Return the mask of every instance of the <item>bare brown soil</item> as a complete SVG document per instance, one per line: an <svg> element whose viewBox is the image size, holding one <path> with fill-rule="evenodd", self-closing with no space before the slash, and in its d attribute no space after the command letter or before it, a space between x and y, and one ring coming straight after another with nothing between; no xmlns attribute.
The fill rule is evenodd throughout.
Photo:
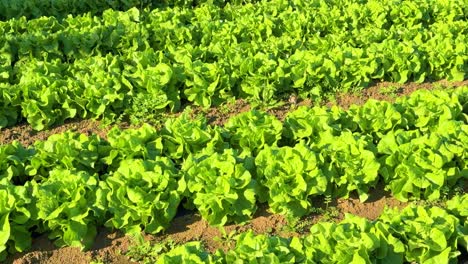
<svg viewBox="0 0 468 264"><path fill-rule="evenodd" d="M27 146L32 145L36 141L41 140L45 140L51 135L61 133L68 130L76 131L77 132L88 135L92 134L96 134L102 138L106 138L107 133L110 129L110 127L103 127L99 121L93 120L69 120L65 124L54 127L48 130L40 131L34 131L30 125L26 123L22 124L9 128L2 129L0 135L0 144L7 144L12 142L16 140L20 142L22 145Z"/></svg>
<svg viewBox="0 0 468 264"><path fill-rule="evenodd" d="M325 105L330 107L336 105L344 109L348 109L352 105L361 105L370 99L393 102L398 97L409 95L415 91L423 89L430 90L448 87L456 87L468 85L468 80L457 82L450 82L443 80L442 81L421 83L415 83L399 84L388 82L382 82L374 85L357 93L338 93L333 101L324 101L317 104L309 100L299 100L295 103L288 102L280 107L269 110L270 113L275 115L279 120L283 120L291 109L300 106L304 106Z"/></svg>
<svg viewBox="0 0 468 264"><path fill-rule="evenodd" d="M361 92L354 94L341 94L337 95L337 99L336 104L345 109L354 104L361 105L365 103L368 99L372 99L388 101L393 102L397 97L409 95L410 94L417 90L423 89L430 90L443 88L448 87L457 87L464 86L468 85L468 80L457 82L449 82L445 80L434 82L416 83L398 84L387 82L381 82L374 85L366 89ZM388 88L395 88L395 92L391 92L392 89ZM330 106L330 103L326 104Z"/></svg>
<svg viewBox="0 0 468 264"><path fill-rule="evenodd" d="M47 237L47 235L43 235L33 240L32 248L25 253L18 253L9 257L6 261L6 263L24 264L45 263L52 263L83 264L87 264L94 260L100 260L105 263L113 263L120 264L133 263L125 256L120 252L126 252L131 241L131 238L125 236L119 232L111 232L104 228L99 230L93 248L86 252L82 252L79 248L68 247L58 248Z"/></svg>
<svg viewBox="0 0 468 264"><path fill-rule="evenodd" d="M285 218L280 215L270 213L266 206L260 205L253 219L245 225L227 225L225 230L228 234L233 231L237 233L251 229L257 233L264 233L280 235L286 237L306 234L311 225L321 220L328 220L337 221L342 219L345 213L350 213L373 220L377 218L386 206L403 208L406 204L393 199L381 186L371 191L369 199L363 203L355 196L345 199L339 199L331 201L326 205L323 200L314 201L314 205L319 208L318 212L303 218L290 228ZM56 248L50 240L44 235L34 239L32 249L27 252L10 256L5 262L18 264L35 263L62 264L89 263L93 260L99 260L105 263L134 263L125 254L130 246L136 243L130 238L118 232L100 229L93 248L86 252L82 252L77 248ZM208 250L212 252L218 249L227 249L230 245L223 242L221 230L211 226L196 213L192 212L186 215L174 218L166 233L155 236L145 236L148 240L156 242L169 240L178 244L196 240L202 241ZM443 81L433 83L413 84L406 84L380 83L365 90L358 94L338 94L335 102L323 102L322 105L338 105L346 109L353 104L362 104L370 98L382 100L393 101L395 97L409 94L416 90L468 85L468 79L462 82L450 83ZM85 134L93 133L105 138L110 126L103 127L99 121L83 120L69 122L46 131L34 132L31 127L25 124L1 130L0 139L0 144L10 143L14 140L18 140L24 145L30 145L37 140L42 140L53 134L59 133L70 129ZM212 108L208 110L194 109L193 114L205 114L210 124L223 125L231 116L248 111L251 107L245 100L239 100L223 107ZM268 110L282 121L290 110L300 105L311 106L315 104L309 100L285 102L283 106ZM121 124L123 128L129 124Z"/></svg>

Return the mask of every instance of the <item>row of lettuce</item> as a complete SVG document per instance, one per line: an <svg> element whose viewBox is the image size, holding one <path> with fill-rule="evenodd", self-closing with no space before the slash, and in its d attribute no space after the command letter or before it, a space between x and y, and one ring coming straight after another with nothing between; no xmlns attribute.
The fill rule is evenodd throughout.
<svg viewBox="0 0 468 264"><path fill-rule="evenodd" d="M143 51L150 47L156 50L164 50L170 53L178 46L190 45L209 54L212 60L224 55L219 46L243 44L240 48L259 45L264 41L296 42L284 47L278 51L270 51L276 55L294 49L294 45L300 45L303 50L318 48L325 51L328 47L316 47L324 44L335 46L344 41L353 48L364 48L372 44L388 39L404 42L417 38L415 44L422 44L439 33L454 40L459 36L465 34L468 11L462 1L419 0L415 2L390 0L353 2L348 0L302 2L298 0L295 6L288 1L270 1L242 6L230 6L222 7L210 5L194 8L176 8L148 10L131 9L127 11L108 10L100 16L85 15L61 20L54 17L42 17L38 19L28 20L24 18L0 22L0 30L2 37L2 58L10 60L12 64L32 58L47 60L59 59L63 62L70 62L96 55L117 54L127 54L137 51Z"/></svg>
<svg viewBox="0 0 468 264"><path fill-rule="evenodd" d="M71 15L80 15L86 13L94 15L98 15L107 9L120 10L126 10L133 7L142 8L165 8L174 6L187 7L194 7L203 4L216 4L214 5L239 4L253 2L250 0L121 0L105 1L83 0L36 0L32 1L12 0L0 0L0 20L8 20L8 19L24 17L28 19L36 18L44 16L53 16L62 19Z"/></svg>
<svg viewBox="0 0 468 264"><path fill-rule="evenodd" d="M384 80L398 82L434 80L464 80L468 71L468 13L464 1L421 0L415 1L338 1L272 0L243 5L202 5L195 8L172 8L141 11L135 8L125 12L109 10L98 16L84 15L60 20L51 16L32 20L14 19L0 23L0 127L11 126L25 118L37 131L71 118L102 118L112 120L123 114L131 115L143 110L127 106L150 105L154 111L178 111L183 102L205 107L219 104L233 98L245 98L256 104L272 104L293 92L303 98L319 99L337 91L359 90L373 82Z"/></svg>
<svg viewBox="0 0 468 264"><path fill-rule="evenodd" d="M157 260L152 258L141 259L140 263L276 263L322 263L326 264L337 263L347 264L368 263L414 263L429 264L456 263L462 252L467 253L468 249L468 226L466 221L468 214L468 194L461 196L456 196L447 202L445 208L410 205L402 210L394 209L386 209L382 215L376 220L372 221L352 215L346 215L344 220L339 223L331 222L320 222L312 226L309 233L302 237L285 238L280 236L256 235L251 231L240 234L233 238L235 246L226 251L219 250L212 254L205 250L201 242L190 242L176 247L158 256Z"/></svg>
<svg viewBox="0 0 468 264"><path fill-rule="evenodd" d="M268 203L272 212L282 214L292 221L310 212L313 208L312 199L324 197L346 197L355 191L363 202L367 199L369 191L380 181L398 199L438 199L444 189L456 187L468 178L468 86L450 90L430 91L422 90L392 103L371 100L362 106L353 106L346 111L336 107L301 107L289 113L283 123L270 114L254 111L246 112L233 117L222 127L208 125L203 117L192 119L186 114L167 120L161 131L147 125L137 129L120 130L115 128L108 133L106 140L94 135L89 136L72 132L53 135L47 141L37 141L33 146L25 147L16 142L0 146L0 251L16 252L27 249L31 242L31 233L46 233L60 245L88 247L92 244L98 226L102 225L132 233L143 231L154 234L166 229L182 203L185 208L196 209L209 224L219 226L232 222L241 223L249 220L256 211L258 203Z"/></svg>

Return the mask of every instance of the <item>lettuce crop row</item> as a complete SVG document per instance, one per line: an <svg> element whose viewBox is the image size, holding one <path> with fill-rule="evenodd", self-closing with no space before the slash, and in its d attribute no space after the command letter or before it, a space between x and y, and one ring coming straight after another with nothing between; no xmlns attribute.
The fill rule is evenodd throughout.
<svg viewBox="0 0 468 264"><path fill-rule="evenodd" d="M467 20L463 3L425 0L416 5L406 1L396 4L391 1L358 3L344 1L292 1L278 0L238 6L203 5L194 9L174 8L141 12L135 8L126 12L106 11L102 17L82 16L68 18L62 21L50 17L31 20L19 19L0 23L0 90L0 127L13 125L24 117L37 131L72 117L114 119L126 111L137 97L153 98L153 109L177 111L182 101L205 107L218 104L230 98L246 98L254 103L272 104L287 94L296 93L302 97L315 99L339 90L346 91L365 87L374 80L386 80L404 83L409 80L421 82L428 79L464 80L468 71Z"/></svg>
<svg viewBox="0 0 468 264"><path fill-rule="evenodd" d="M468 178L468 87L460 87L452 90L418 91L393 103L371 100L362 106L353 106L349 109L317 107L310 108L302 107L289 113L283 123L270 114L254 111L246 112L233 117L222 127L208 125L203 117L192 119L186 113L176 118L168 119L160 131L146 124L139 129L110 130L106 141L95 135L88 136L72 132L57 134L26 148L16 142L0 146L0 196L0 219L5 227L2 231L2 251L23 251L30 244L30 232L46 233L60 245L90 247L98 225L131 232L157 233L166 228L182 202L184 207L195 209L212 225L221 226L231 222L243 223L255 213L258 202L266 202L273 213L281 213L291 221L312 211L312 198L328 196L333 197L346 197L355 191L364 202L369 191L380 181L399 200L423 199L434 200L440 198L443 189L454 187Z"/></svg>
<svg viewBox="0 0 468 264"><path fill-rule="evenodd" d="M385 40L408 41L417 38L417 44L425 43L439 33L443 33L445 38L451 35L457 36L466 34L466 12L463 1L454 1L448 4L438 0L420 0L415 4L405 1L373 1L358 3L350 1L308 2L296 1L295 6L288 1L277 0L239 6L219 7L215 5L208 5L195 8L173 8L149 10L141 10L134 8L124 12L109 9L100 16L85 15L76 17L68 17L62 20L52 17L42 17L38 19L28 20L24 18L0 22L0 31L2 35L2 56L9 57L14 64L32 57L46 60L59 59L64 62L69 62L94 55L125 54L144 50L149 47L170 53L179 46L189 45L214 54L220 53L220 45L230 49L242 43L242 48L259 46L263 42L270 41L282 42L277 53L292 53L295 44L306 50L318 48L325 50L342 42L356 48L366 48L370 44ZM292 45L282 41L282 39L299 42ZM415 17L408 17L408 13L414 13ZM328 16L331 12L334 16Z"/></svg>
<svg viewBox="0 0 468 264"><path fill-rule="evenodd" d="M239 263L243 262L254 263L354 263L455 263L462 252L467 252L468 232L466 224L468 195L455 197L447 203L448 208L417 206L413 204L401 210L387 208L375 222L349 214L340 223L330 222L320 222L312 226L309 234L302 237L285 238L278 236L256 235L251 231L239 234L234 238L235 246L225 252L221 250L211 254L205 250L200 242L190 242L176 247L160 255L155 263ZM151 263L144 260L142 263Z"/></svg>
<svg viewBox="0 0 468 264"><path fill-rule="evenodd" d="M129 0L107 1L97 1L87 0L83 1L71 0L54 0L50 1L40 0L25 1L17 0L0 0L0 20L6 20L23 17L29 19L45 16L53 16L59 18L63 18L69 15L79 15L84 13L97 14L102 13L105 9L126 10L133 7L148 6L151 2L147 0Z"/></svg>
<svg viewBox="0 0 468 264"><path fill-rule="evenodd" d="M240 4L250 2L250 0L216 0L212 1L202 0L121 0L115 1L71 0L52 0L48 1L42 0L23 1L19 0L0 0L0 20L6 20L14 18L24 17L28 19L36 18L44 16L52 16L60 19L72 15L80 15L86 13L93 15L98 15L107 9L120 10L126 10L133 7L144 8L165 8L173 6L186 7L194 7L206 3L218 5L224 5L228 3L233 4Z"/></svg>

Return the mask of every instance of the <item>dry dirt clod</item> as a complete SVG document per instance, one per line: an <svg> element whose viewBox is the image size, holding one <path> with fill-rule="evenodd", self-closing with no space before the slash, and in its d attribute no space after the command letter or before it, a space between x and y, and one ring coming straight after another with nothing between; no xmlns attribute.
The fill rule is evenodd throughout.
<svg viewBox="0 0 468 264"><path fill-rule="evenodd" d="M296 94L291 94L288 101L292 104L295 105L297 104L298 98Z"/></svg>

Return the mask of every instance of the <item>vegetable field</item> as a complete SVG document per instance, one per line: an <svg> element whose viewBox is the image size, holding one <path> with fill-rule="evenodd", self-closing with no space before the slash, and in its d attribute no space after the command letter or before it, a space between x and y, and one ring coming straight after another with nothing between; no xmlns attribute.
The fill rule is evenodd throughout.
<svg viewBox="0 0 468 264"><path fill-rule="evenodd" d="M329 0L325 1L287 0L176 0L80 1L68 0L0 1L0 261L15 263L61 263L69 250L95 253L102 235L129 237L129 245L117 246L111 241L106 250L77 258L75 263L464 263L468 258L468 183L468 3L463 0L380 0ZM373 210L371 204L382 205L374 217L338 206L345 203ZM205 225L201 235L183 234L195 221ZM260 218L267 222L260 231L253 223ZM209 240L203 236L210 230L218 230Z"/></svg>

